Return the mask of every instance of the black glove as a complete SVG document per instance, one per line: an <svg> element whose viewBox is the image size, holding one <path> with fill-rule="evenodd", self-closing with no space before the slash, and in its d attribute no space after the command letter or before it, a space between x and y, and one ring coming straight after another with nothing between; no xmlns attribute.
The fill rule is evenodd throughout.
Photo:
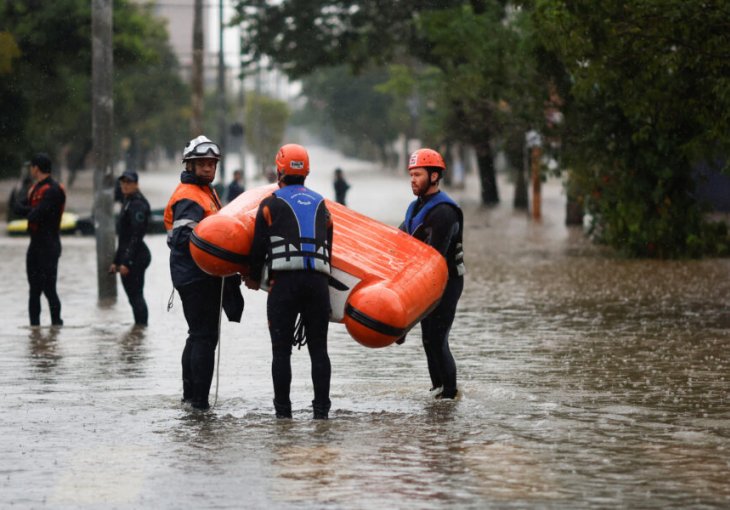
<svg viewBox="0 0 730 510"><path fill-rule="evenodd" d="M244 299L240 289L241 281L240 275L236 275L224 278L223 301L222 306L229 321L234 322L240 322L244 308Z"/></svg>

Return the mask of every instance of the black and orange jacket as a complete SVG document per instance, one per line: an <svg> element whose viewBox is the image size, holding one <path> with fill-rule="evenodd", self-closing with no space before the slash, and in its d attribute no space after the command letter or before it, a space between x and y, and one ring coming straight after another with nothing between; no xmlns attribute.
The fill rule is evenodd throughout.
<svg viewBox="0 0 730 510"><path fill-rule="evenodd" d="M28 192L27 203L16 205L15 209L18 214L27 218L31 241L57 240L59 235L61 219L65 207L66 195L63 186L56 181L50 175L33 185Z"/></svg>
<svg viewBox="0 0 730 510"><path fill-rule="evenodd" d="M180 182L169 200L164 213L165 226L168 233L167 243L170 248L170 268L173 285L179 287L200 280L212 277L205 273L196 265L190 253L189 244L191 232L202 219L217 212L221 207L221 203L215 191L210 185L200 183L193 173L183 171L180 178Z"/></svg>

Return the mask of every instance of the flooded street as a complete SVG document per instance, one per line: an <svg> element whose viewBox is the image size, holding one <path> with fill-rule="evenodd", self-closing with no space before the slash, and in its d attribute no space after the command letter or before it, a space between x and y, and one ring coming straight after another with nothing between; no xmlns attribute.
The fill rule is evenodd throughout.
<svg viewBox="0 0 730 510"><path fill-rule="evenodd" d="M559 183L549 183L544 194L544 221L536 224L512 209L512 187L504 180L500 207L480 208L475 175L464 190L446 190L464 206L467 275L450 341L457 364L461 397L454 402L433 400L418 327L403 344L372 351L352 341L342 325L330 324L329 352L332 364L332 409L329 422L312 421L310 366L306 351L293 351L292 420L277 421L273 414L269 340L263 292L244 291L246 306L242 324L223 322L215 408L207 414L192 414L181 407L180 357L187 329L178 296L167 313L171 287L164 234L146 237L153 256L145 290L151 323L145 331L132 328L132 313L120 284L117 304L97 307L95 244L91 237L64 237L58 284L65 327L31 330L27 325L26 238L0 237L0 304L3 314L0 390L4 406L0 426L0 505L4 508L402 508L727 508L730 504L730 323L730 260L674 261L627 261L587 241L580 232L564 227L564 200ZM313 173L308 185L332 198L332 169L341 164L352 187L347 198L351 208L396 226L412 198L407 177L352 166L324 148L311 150ZM140 184L155 209L176 184L176 174L140 175ZM41 323L49 324L45 297Z"/></svg>

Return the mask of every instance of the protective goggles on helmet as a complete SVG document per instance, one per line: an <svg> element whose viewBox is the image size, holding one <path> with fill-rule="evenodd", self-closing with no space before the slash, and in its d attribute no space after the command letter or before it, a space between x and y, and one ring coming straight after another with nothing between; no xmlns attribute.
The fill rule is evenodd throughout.
<svg viewBox="0 0 730 510"><path fill-rule="evenodd" d="M187 158L198 158L209 157L220 158L221 154L220 149L218 145L212 142L203 142L193 147L186 155Z"/></svg>

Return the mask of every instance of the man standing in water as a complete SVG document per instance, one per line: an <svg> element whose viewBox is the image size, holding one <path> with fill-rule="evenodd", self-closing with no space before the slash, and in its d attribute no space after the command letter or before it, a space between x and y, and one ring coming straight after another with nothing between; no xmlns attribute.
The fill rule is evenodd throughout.
<svg viewBox="0 0 730 510"><path fill-rule="evenodd" d="M327 349L327 339L330 309L328 282L330 272L333 229L332 219L322 196L304 186L304 182L309 172L309 157L305 148L296 144L287 144L280 149L276 157L276 165L279 189L262 201L257 212L250 256L250 276L245 282L249 288L258 289L263 280L270 289L267 304L267 313L273 353L272 370L276 418L292 418L290 395L292 345L306 342L311 362L311 372L314 390L313 419L327 419L331 403L329 398L331 367ZM296 321L298 313L304 329L305 338L298 339Z"/></svg>
<svg viewBox="0 0 730 510"><path fill-rule="evenodd" d="M64 325L61 316L61 304L56 288L58 262L61 254L60 229L61 218L65 207L66 195L62 186L51 177L52 163L47 154L39 153L30 160L30 174L34 182L28 193L27 200L14 206L17 215L27 217L30 236L30 244L27 252L26 261L27 276L30 287L30 293L28 305L30 322L30 326L40 326L41 294L45 294L48 301L52 325L57 326Z"/></svg>
<svg viewBox="0 0 730 510"><path fill-rule="evenodd" d="M457 304L463 289L463 276L465 272L462 241L463 235L463 214L459 206L438 187L446 167L442 157L438 152L431 149L424 148L416 151L410 156L408 167L412 191L417 198L409 205L404 222L400 228L439 251L446 260L449 276L442 298L438 306L421 321L422 341L427 359L428 368L432 384L432 391L437 391L436 398L454 399L457 394L456 365L448 343L449 332L454 319Z"/></svg>
<svg viewBox="0 0 730 510"><path fill-rule="evenodd" d="M131 171L125 171L119 178L123 200L118 226L119 241L113 264L109 267L109 272L120 274L123 286L133 310L135 325L140 326L146 326L148 321L148 311L143 292L145 272L151 261L151 254L143 239L145 235L150 215L150 205L139 189L137 172Z"/></svg>
<svg viewBox="0 0 730 510"><path fill-rule="evenodd" d="M189 243L191 234L196 225L204 218L218 212L222 205L212 185L221 156L220 147L204 136L199 136L188 142L183 151L183 161L185 168L180 177L180 182L170 199L165 210L164 217L170 251L170 268L173 285L180 295L188 328L188 335L182 357L183 402L198 410L206 410L210 407L208 399L215 363L214 356L219 334L220 310L222 305L230 321L239 322L243 311L243 298L240 291L241 278L237 275L223 279L206 274L197 265L190 254Z"/></svg>
<svg viewBox="0 0 730 510"><path fill-rule="evenodd" d="M345 179L341 168L336 168L334 172L334 178L333 185L335 193L335 198L336 202L346 206L346 194L350 187L349 183Z"/></svg>

